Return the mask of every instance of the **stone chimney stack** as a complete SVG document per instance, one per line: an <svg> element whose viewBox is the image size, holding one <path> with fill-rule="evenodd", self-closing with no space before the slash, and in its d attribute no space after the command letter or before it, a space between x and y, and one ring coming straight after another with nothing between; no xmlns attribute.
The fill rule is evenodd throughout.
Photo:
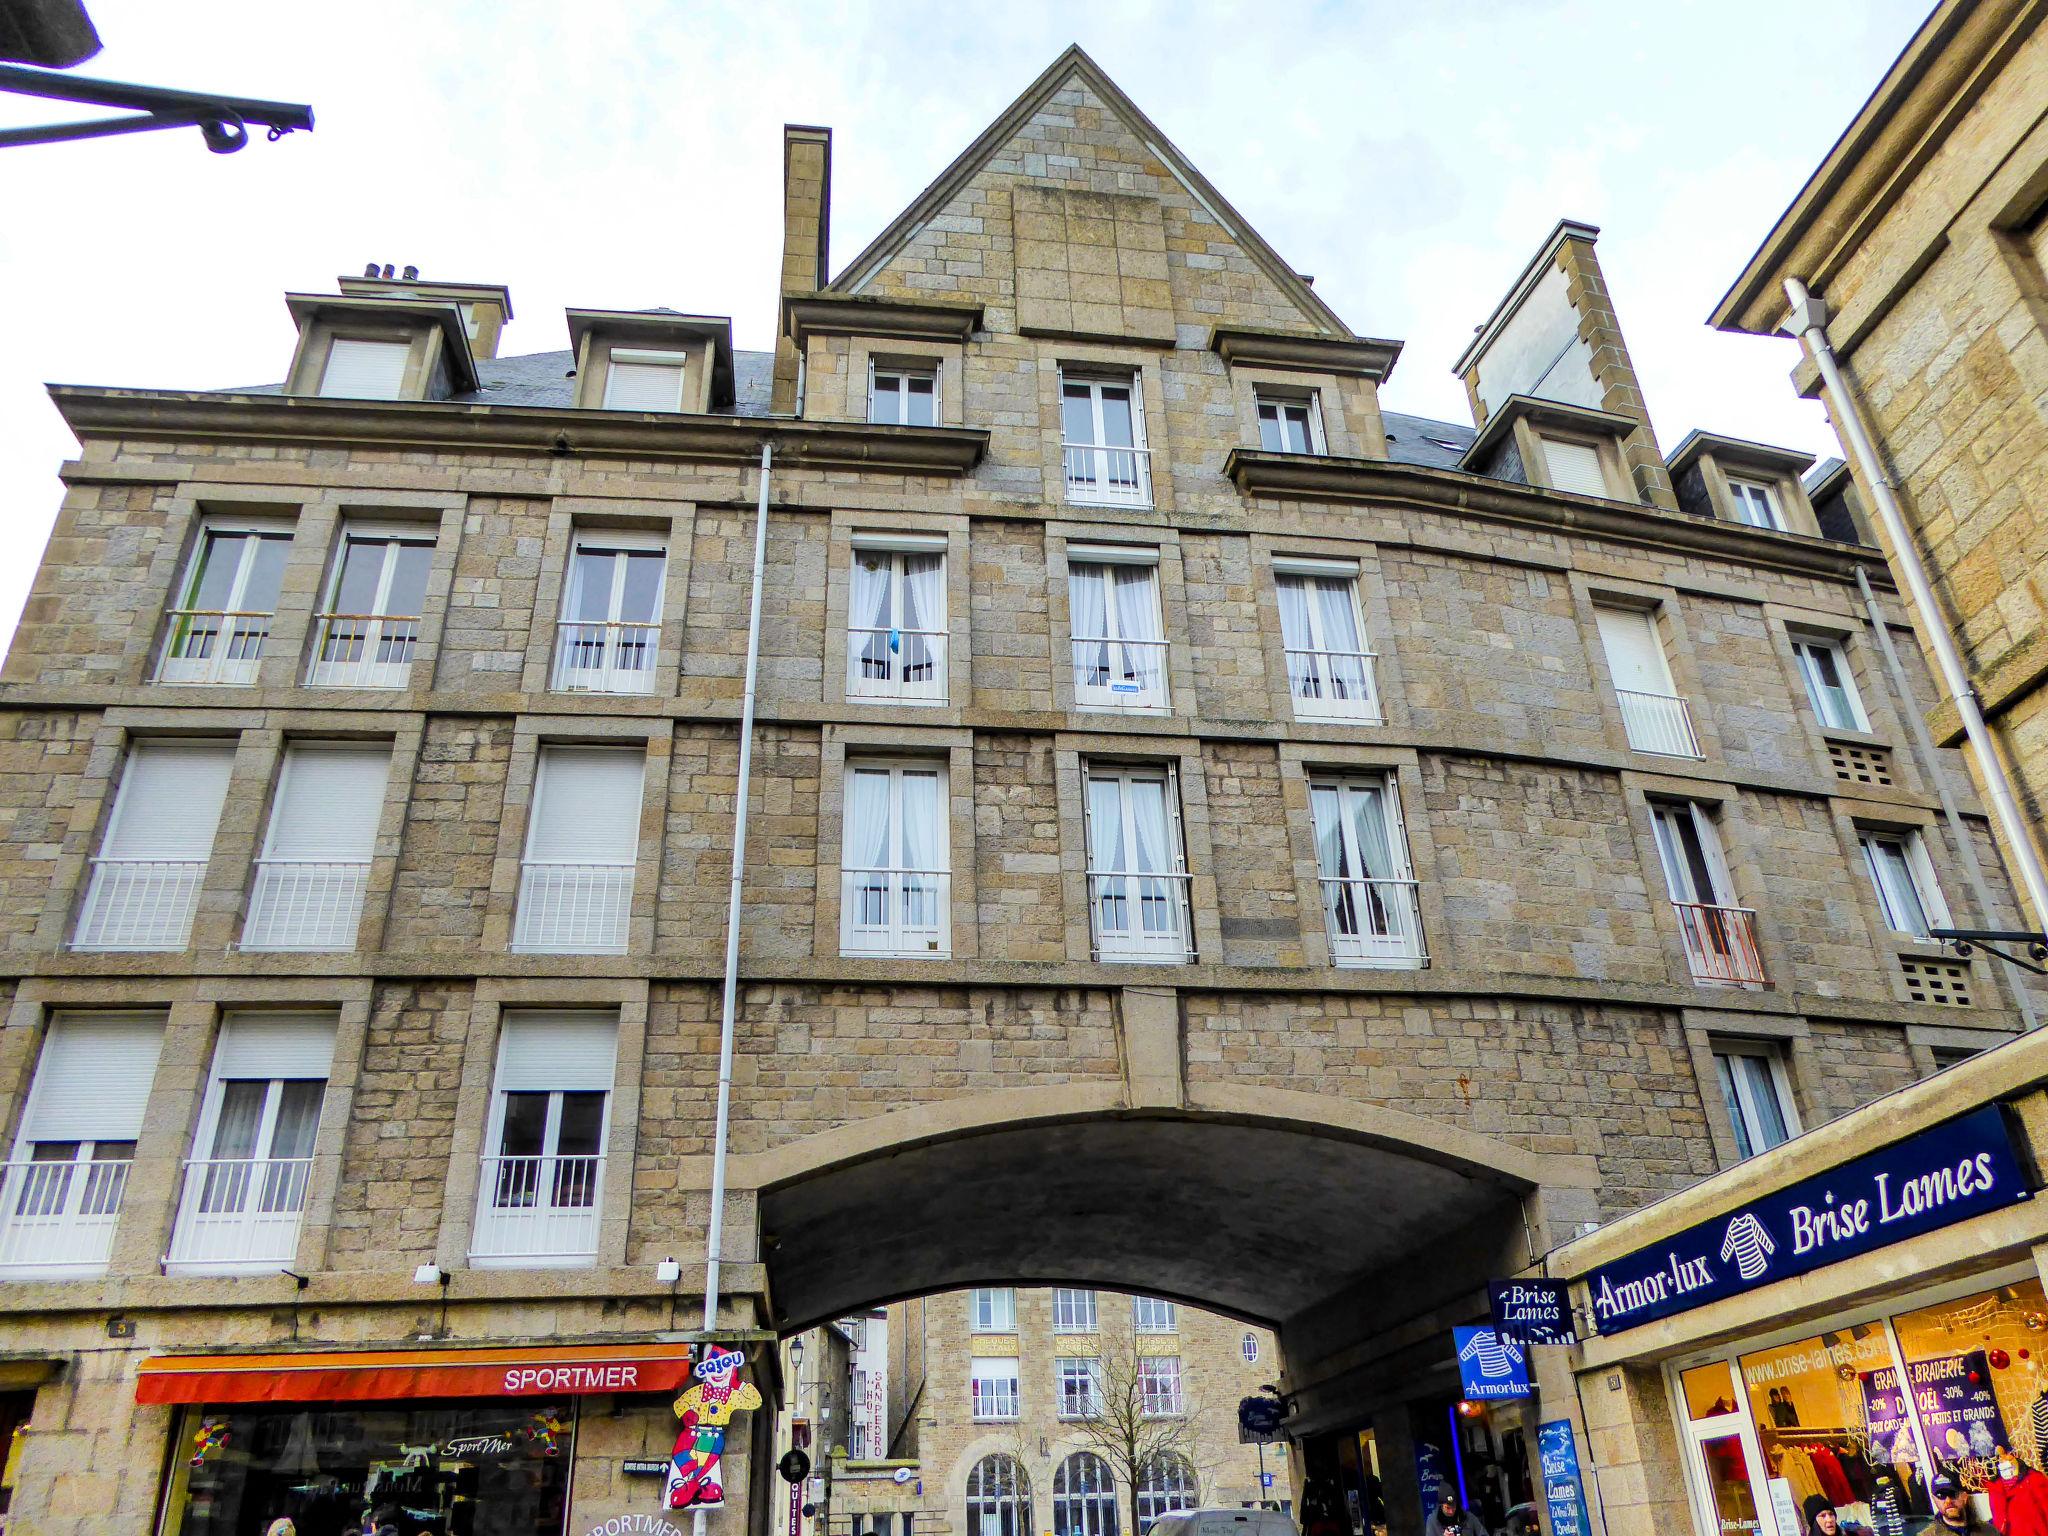
<svg viewBox="0 0 2048 1536"><path fill-rule="evenodd" d="M816 293L828 281L828 264L831 134L830 128L790 124L784 130L783 245L780 296L784 299ZM796 346L785 325L777 343L772 408L780 414L796 411L799 372Z"/></svg>

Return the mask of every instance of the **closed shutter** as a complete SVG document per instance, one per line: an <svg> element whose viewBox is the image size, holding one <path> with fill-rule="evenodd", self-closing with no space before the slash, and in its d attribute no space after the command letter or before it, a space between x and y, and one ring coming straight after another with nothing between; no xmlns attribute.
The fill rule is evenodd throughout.
<svg viewBox="0 0 2048 1536"><path fill-rule="evenodd" d="M21 1142L132 1141L138 1139L162 1044L165 1022L161 1015L59 1015L49 1027L23 1118Z"/></svg>
<svg viewBox="0 0 2048 1536"><path fill-rule="evenodd" d="M1625 691L1669 696L1672 687L1661 646L1654 631L1652 616L1642 610L1596 607L1596 619L1615 687Z"/></svg>
<svg viewBox="0 0 2048 1536"><path fill-rule="evenodd" d="M682 365L619 361L615 357L610 363L606 380L605 409L676 412L680 410L683 375Z"/></svg>
<svg viewBox="0 0 2048 1536"><path fill-rule="evenodd" d="M1553 487L1562 491L1601 497L1610 497L1598 450L1589 444L1546 438L1544 444L1546 462Z"/></svg>
<svg viewBox="0 0 2048 1536"><path fill-rule="evenodd" d="M287 751L265 846L265 859L351 862L370 858L391 764L388 747L295 745Z"/></svg>
<svg viewBox="0 0 2048 1536"><path fill-rule="evenodd" d="M115 860L203 861L209 856L228 785L235 749L232 743L138 742L130 749L116 805L101 852L103 858Z"/></svg>
<svg viewBox="0 0 2048 1536"><path fill-rule="evenodd" d="M411 346L409 342L336 338L331 344L319 394L326 397L369 399L399 399Z"/></svg>
<svg viewBox="0 0 2048 1536"><path fill-rule="evenodd" d="M645 753L636 749L553 747L542 749L526 858L535 863L631 864L636 860Z"/></svg>
<svg viewBox="0 0 2048 1536"><path fill-rule="evenodd" d="M224 1021L214 1057L213 1075L216 1080L326 1080L331 1070L336 1027L332 1018L291 1014L235 1013Z"/></svg>
<svg viewBox="0 0 2048 1536"><path fill-rule="evenodd" d="M523 1012L506 1016L501 1034L497 1084L500 1091L610 1091L614 1082L618 1024L616 1015L597 1013Z"/></svg>

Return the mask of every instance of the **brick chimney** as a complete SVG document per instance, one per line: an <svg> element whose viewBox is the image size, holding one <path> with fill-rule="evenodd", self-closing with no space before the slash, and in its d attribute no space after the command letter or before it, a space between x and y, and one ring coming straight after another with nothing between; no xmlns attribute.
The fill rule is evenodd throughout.
<svg viewBox="0 0 2048 1536"><path fill-rule="evenodd" d="M828 280L828 263L831 133L830 128L790 124L784 128L783 247L780 294L783 299L811 294L822 288ZM785 325L777 341L772 408L779 413L794 413L797 403L798 353Z"/></svg>

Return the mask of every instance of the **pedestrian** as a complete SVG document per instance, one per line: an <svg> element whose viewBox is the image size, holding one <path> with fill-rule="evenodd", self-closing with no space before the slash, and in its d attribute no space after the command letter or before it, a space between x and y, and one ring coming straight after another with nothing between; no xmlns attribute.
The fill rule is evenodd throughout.
<svg viewBox="0 0 2048 1536"><path fill-rule="evenodd" d="M1803 1503L1806 1536L1871 1536L1870 1528L1857 1522L1842 1520L1836 1508L1823 1493L1807 1496Z"/></svg>
<svg viewBox="0 0 2048 1536"><path fill-rule="evenodd" d="M1952 1473L1944 1471L1934 1477L1931 1487L1935 1518L1930 1530L1933 1536L1946 1536L1950 1533L1968 1533L1972 1536L1997 1536L1997 1532L1978 1515L1968 1493Z"/></svg>
<svg viewBox="0 0 2048 1536"><path fill-rule="evenodd" d="M280 1517L270 1522L266 1529L265 1536L297 1536L295 1524L289 1517Z"/></svg>
<svg viewBox="0 0 2048 1536"><path fill-rule="evenodd" d="M1426 1522L1424 1536L1485 1536L1461 1507L1457 1489L1447 1482L1441 1489L1438 1503L1432 1510Z"/></svg>
<svg viewBox="0 0 2048 1536"><path fill-rule="evenodd" d="M2048 1536L2048 1477L2024 1462L2012 1450L2000 1448L1996 1462L1997 1478L1988 1485L1993 1524L2003 1536Z"/></svg>

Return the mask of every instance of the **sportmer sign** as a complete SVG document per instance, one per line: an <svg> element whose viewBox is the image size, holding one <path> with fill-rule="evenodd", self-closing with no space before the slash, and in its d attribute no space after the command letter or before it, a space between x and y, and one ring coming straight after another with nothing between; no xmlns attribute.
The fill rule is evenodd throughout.
<svg viewBox="0 0 2048 1536"><path fill-rule="evenodd" d="M1585 1278L1598 1331L1610 1334L1842 1261L2030 1198L2027 1182L1999 1105L1989 1105L1774 1193L1595 1270Z"/></svg>

